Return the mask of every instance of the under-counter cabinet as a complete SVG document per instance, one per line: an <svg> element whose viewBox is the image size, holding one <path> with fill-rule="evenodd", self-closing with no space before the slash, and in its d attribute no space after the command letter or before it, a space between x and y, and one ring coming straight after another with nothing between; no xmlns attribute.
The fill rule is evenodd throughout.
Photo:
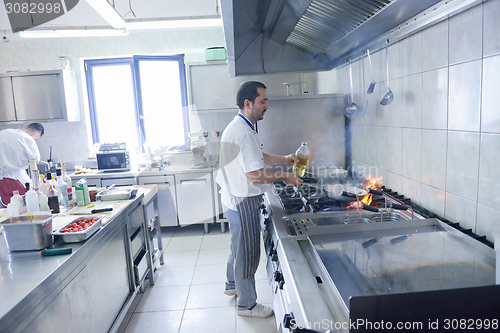
<svg viewBox="0 0 500 333"><path fill-rule="evenodd" d="M54 248L70 247L74 250L71 255L41 257L38 251L8 252L3 237L0 237L0 267L2 272L6 272L0 280L2 299L0 310L0 333L31 332L116 332L134 301L136 295L144 290L148 283L154 284L154 265L162 264L161 234L156 214L157 202L156 188L152 186L139 187L136 197L126 201L119 211L113 214L103 227L84 242L66 244L59 240L54 241Z"/></svg>
<svg viewBox="0 0 500 333"><path fill-rule="evenodd" d="M161 226L178 226L177 209L177 203L175 189L175 179L174 175L164 174L157 174L159 175L143 176L138 176L138 185L157 185L158 214Z"/></svg>
<svg viewBox="0 0 500 333"><path fill-rule="evenodd" d="M101 237L98 242L93 242L95 237L89 239L86 244L89 248L81 249L73 255L80 256L78 252L85 252L80 255L87 256L59 285L55 284L55 290L40 305L40 313L25 328L17 326L13 331L66 333L71 332L106 332L113 331L113 327L119 325L116 321L120 311L134 293L130 286L128 260L129 256L124 245L124 239L126 239L127 216L123 216L106 228L114 230L105 237Z"/></svg>
<svg viewBox="0 0 500 333"><path fill-rule="evenodd" d="M179 221L179 225L187 225L201 223L210 223L214 222L215 213L214 212L214 203L212 191L212 173L201 172L199 173L181 173L175 175L177 199L177 213Z"/></svg>
<svg viewBox="0 0 500 333"><path fill-rule="evenodd" d="M137 184L136 182L136 178L134 177L126 177L118 178L108 177L104 175L102 175L100 179L101 183L101 187L107 187L112 185L119 186L132 186Z"/></svg>
<svg viewBox="0 0 500 333"><path fill-rule="evenodd" d="M127 173L130 175L125 175L121 172L118 176L117 173L108 173L110 174L102 173L93 173L89 174L82 174L76 175L72 174L71 176L73 187L77 181L83 178L87 180L88 187L107 187L111 185L120 186L130 186L137 185L136 178L132 173Z"/></svg>

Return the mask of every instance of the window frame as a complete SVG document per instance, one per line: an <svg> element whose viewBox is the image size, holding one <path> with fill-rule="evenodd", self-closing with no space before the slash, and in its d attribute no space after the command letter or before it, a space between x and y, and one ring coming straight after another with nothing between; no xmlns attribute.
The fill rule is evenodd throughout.
<svg viewBox="0 0 500 333"><path fill-rule="evenodd" d="M89 106L89 112L93 144L100 143L99 126L97 118L97 111L95 97L93 67L130 65L132 82L135 114L135 119L138 130L136 134L139 145L138 150L144 152L143 146L147 139L147 134L145 133L143 104L142 101L142 91L140 79L140 70L139 61L156 61L160 60L171 61L177 61L179 67L180 83L180 89L182 105L182 114L184 134L184 144L180 146L172 146L173 149L189 150L189 115L187 85L187 77L184 54L178 54L174 55L157 55L153 56L137 55L127 57L123 57L99 59L92 59L84 60L85 76Z"/></svg>

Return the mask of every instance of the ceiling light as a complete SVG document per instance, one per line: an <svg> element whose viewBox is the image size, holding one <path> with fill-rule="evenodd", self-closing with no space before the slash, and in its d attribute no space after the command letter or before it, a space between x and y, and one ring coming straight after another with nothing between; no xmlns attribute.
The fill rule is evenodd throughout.
<svg viewBox="0 0 500 333"><path fill-rule="evenodd" d="M53 38L76 37L85 37L108 36L126 36L130 33L124 29L88 29L84 30L72 29L66 30L29 30L18 32L18 35L23 38Z"/></svg>
<svg viewBox="0 0 500 333"><path fill-rule="evenodd" d="M100 14L112 27L116 29L120 29L124 28L126 24L122 17L118 14L114 8L105 0L86 0L86 2L96 10L98 14Z"/></svg>
<svg viewBox="0 0 500 333"><path fill-rule="evenodd" d="M174 29L191 28L214 27L222 27L222 18L210 18L208 19L185 19L165 20L145 21L141 21L127 22L125 27L129 30L138 30L161 29Z"/></svg>

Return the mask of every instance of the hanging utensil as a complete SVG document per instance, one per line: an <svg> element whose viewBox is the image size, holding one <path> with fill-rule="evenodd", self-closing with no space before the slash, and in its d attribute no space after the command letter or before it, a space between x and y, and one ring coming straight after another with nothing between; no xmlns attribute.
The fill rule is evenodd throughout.
<svg viewBox="0 0 500 333"><path fill-rule="evenodd" d="M364 66L364 60L362 56L361 60L362 66L362 82L363 96L365 100L364 106L360 112L361 113L360 117L364 117L367 109L367 105L369 100L366 98L366 94L364 89L365 87L365 82L364 73L365 75Z"/></svg>
<svg viewBox="0 0 500 333"><path fill-rule="evenodd" d="M389 74L388 55L388 40L386 40L386 60L387 80L387 85L388 91L382 98L380 102L381 105L389 105L393 100L394 96L389 86L390 85L389 80Z"/></svg>
<svg viewBox="0 0 500 333"><path fill-rule="evenodd" d="M367 91L368 94L372 94L374 90L376 82L375 82L373 74L371 58L370 56L369 49L367 49L367 54L370 68L370 72L372 81L371 81Z"/></svg>
<svg viewBox="0 0 500 333"><path fill-rule="evenodd" d="M346 107L345 111L346 115L350 116L356 112L357 112L358 108L358 107L353 101L353 87L352 72L351 61L349 58L349 71L350 91L349 93L350 97L350 104Z"/></svg>

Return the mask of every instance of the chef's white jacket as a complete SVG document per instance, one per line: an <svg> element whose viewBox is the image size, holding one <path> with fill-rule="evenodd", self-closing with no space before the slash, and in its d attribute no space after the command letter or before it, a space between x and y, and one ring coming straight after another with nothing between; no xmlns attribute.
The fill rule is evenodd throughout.
<svg viewBox="0 0 500 333"><path fill-rule="evenodd" d="M250 172L264 168L264 164L262 147L258 140L258 135L242 118L237 115L224 131L221 140L221 146L219 170L216 179L221 188L221 199L224 206L235 211L236 207L235 197L239 198L255 196L264 193L268 185L253 183L249 180L246 174Z"/></svg>
<svg viewBox="0 0 500 333"><path fill-rule="evenodd" d="M28 182L31 183L30 178L25 170L31 161L40 161L40 154L35 140L27 133L23 130L15 129L5 129L0 132L0 179L7 178L16 179L20 181L23 185Z"/></svg>

